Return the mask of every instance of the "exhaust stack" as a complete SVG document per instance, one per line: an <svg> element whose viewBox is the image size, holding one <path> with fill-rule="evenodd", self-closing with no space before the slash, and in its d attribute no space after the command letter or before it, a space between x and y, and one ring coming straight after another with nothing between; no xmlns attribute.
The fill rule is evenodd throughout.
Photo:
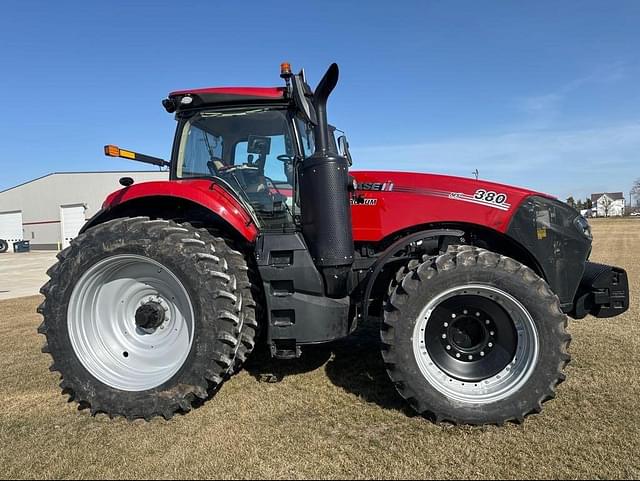
<svg viewBox="0 0 640 481"><path fill-rule="evenodd" d="M348 161L335 150L329 139L329 132L327 116L327 100L338 82L339 72L338 66L334 63L329 68L317 87L313 96L313 103L317 119L315 127L315 153L305 160L299 172L299 180L302 222L302 231L314 262L324 276L327 296L335 298L346 297L349 293L349 281L351 269L354 259L354 249L349 188Z"/></svg>

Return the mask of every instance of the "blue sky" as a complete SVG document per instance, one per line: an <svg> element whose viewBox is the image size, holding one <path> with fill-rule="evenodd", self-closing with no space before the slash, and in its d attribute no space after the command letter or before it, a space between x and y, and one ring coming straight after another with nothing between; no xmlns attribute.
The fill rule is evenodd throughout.
<svg viewBox="0 0 640 481"><path fill-rule="evenodd" d="M506 1L282 2L160 1L66 2L5 0L0 7L0 85L4 114L0 119L0 190L52 171L137 169L139 165L103 157L102 146L109 142L160 157L168 157L175 123L159 103L169 91L182 88L221 85L279 85L278 66L283 59L305 69L314 84L332 60L341 64L341 81L329 105L331 121L348 133L357 168L438 172L467 176L477 167L482 178L536 188L565 198L569 195L584 197L595 191L629 191L633 180L640 175L640 1Z"/></svg>

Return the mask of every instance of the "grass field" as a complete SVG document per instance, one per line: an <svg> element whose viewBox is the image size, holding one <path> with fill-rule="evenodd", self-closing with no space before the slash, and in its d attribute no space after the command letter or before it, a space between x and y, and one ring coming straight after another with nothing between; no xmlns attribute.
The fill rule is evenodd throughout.
<svg viewBox="0 0 640 481"><path fill-rule="evenodd" d="M65 401L58 390L57 376L48 372L50 359L39 351L43 339L35 333L41 318L34 311L41 298L36 297L0 302L0 477L16 478L219 478L290 477L313 478L480 478L640 478L640 302L640 219L623 221L594 220L594 260L624 266L628 271L632 288L632 309L625 315L610 321L591 319L571 322L573 362L568 369L569 380L560 387L558 398L547 404L542 414L529 418L523 426L475 428L434 425L407 410L388 382L377 353L376 336L370 330L330 348L314 351L302 361L280 364L255 359L249 369L228 382L215 398L196 411L168 422L159 419L150 423L94 418ZM261 373L286 374L278 385L259 382Z"/></svg>

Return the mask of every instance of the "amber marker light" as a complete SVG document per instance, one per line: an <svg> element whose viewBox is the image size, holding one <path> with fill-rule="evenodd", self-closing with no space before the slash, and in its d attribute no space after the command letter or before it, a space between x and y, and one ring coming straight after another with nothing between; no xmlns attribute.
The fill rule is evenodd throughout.
<svg viewBox="0 0 640 481"><path fill-rule="evenodd" d="M114 145L107 145L105 146L104 147L104 151L106 156L117 157L121 156L120 155L120 148Z"/></svg>

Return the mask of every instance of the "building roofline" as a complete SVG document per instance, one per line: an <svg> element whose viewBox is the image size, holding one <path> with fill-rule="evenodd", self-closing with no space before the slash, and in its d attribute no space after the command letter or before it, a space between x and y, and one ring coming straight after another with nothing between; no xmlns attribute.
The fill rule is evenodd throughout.
<svg viewBox="0 0 640 481"><path fill-rule="evenodd" d="M625 200L624 193L622 192L602 192L604 193L599 193L591 194L591 202L595 202L605 195L611 199L615 201L621 200Z"/></svg>
<svg viewBox="0 0 640 481"><path fill-rule="evenodd" d="M127 174L150 173L168 173L168 171L150 170L118 170L114 171L70 171L52 172L28 181L19 184L0 191L0 194L4 193L9 191L46 178L57 175L67 175L90 174Z"/></svg>

